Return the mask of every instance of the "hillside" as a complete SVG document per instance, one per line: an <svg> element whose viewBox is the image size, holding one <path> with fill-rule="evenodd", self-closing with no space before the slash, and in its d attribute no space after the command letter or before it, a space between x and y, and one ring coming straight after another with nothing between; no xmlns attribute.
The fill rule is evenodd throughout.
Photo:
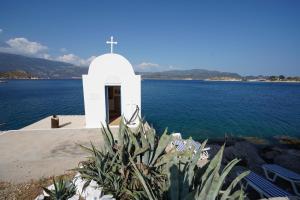
<svg viewBox="0 0 300 200"><path fill-rule="evenodd" d="M36 58L28 57L20 55L5 53L0 52L0 72L5 73L16 71L23 71L30 74L35 77L44 78L58 78L56 79L64 78L81 77L81 75L87 73L88 68L84 67L78 67L68 63L61 62L44 59L40 58Z"/></svg>
<svg viewBox="0 0 300 200"><path fill-rule="evenodd" d="M142 72L137 74L141 74L144 79L172 79L170 80L179 79L183 79L202 80L209 79L214 80L219 79L223 80L230 79L240 79L242 78L239 74L235 73L223 72L206 70L202 69L193 69L189 70L174 70L159 72Z"/></svg>
<svg viewBox="0 0 300 200"><path fill-rule="evenodd" d="M29 77L48 78L53 79L70 78L81 77L82 74L86 74L89 68L85 67L81 67L75 66L73 64L55 61L38 58L27 57L25 56L0 52L0 70L1 74L0 77L5 78L18 78L19 74L20 76L19 78ZM195 80L212 79L220 79L224 80L229 79L239 79L242 77L235 73L222 72L216 71L212 71L201 69L194 69L190 70L177 70L158 72L145 72L141 73L137 72L137 74L141 74L144 79L191 79ZM26 76L24 73L30 74ZM22 71L22 73L18 72Z"/></svg>
<svg viewBox="0 0 300 200"><path fill-rule="evenodd" d="M28 79L35 78L32 75L24 71L16 70L17 71L13 71L1 72L0 70L0 78L5 79Z"/></svg>

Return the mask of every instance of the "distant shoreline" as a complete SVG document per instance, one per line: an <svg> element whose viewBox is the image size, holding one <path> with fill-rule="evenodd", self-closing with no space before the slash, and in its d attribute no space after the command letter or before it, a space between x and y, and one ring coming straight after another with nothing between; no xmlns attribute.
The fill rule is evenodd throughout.
<svg viewBox="0 0 300 200"><path fill-rule="evenodd" d="M245 80L247 81L241 80L202 80L205 81L210 81L214 82L212 81L221 82L247 82L262 83L266 82L267 83L300 83L300 81L274 81L266 80L262 81L256 80Z"/></svg>
<svg viewBox="0 0 300 200"><path fill-rule="evenodd" d="M168 79L150 78L142 78L142 80L152 80L175 81L198 81L217 82L247 82L252 83L250 82L257 83L300 83L300 81L288 81L290 80L282 81L275 81L265 80L261 81L257 80L221 80L215 79L217 80L209 79L192 79L188 78L180 79ZM82 78L75 77L77 78L57 78L59 79L51 78L9 78L11 79L0 78L0 83L5 83L11 80L82 80Z"/></svg>

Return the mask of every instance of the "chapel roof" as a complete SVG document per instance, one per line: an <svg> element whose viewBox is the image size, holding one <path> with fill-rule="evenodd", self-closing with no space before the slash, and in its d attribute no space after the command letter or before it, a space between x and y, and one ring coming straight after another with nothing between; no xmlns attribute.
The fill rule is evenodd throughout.
<svg viewBox="0 0 300 200"><path fill-rule="evenodd" d="M99 56L94 59L91 63L89 67L88 74L90 75L99 74L99 73L103 75L103 73L114 74L123 74L124 76L129 75L134 75L134 71L132 66L128 60L124 57L121 55L113 53L108 53Z"/></svg>

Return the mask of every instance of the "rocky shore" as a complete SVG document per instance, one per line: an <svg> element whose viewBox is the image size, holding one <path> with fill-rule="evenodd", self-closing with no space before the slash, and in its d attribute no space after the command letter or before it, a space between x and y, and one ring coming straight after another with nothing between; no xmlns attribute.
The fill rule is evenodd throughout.
<svg viewBox="0 0 300 200"><path fill-rule="evenodd" d="M237 166L233 169L231 173L228 177L227 182L231 182L236 176L237 171L242 170L250 170L262 176L264 176L263 170L261 166L264 164L276 164L300 174L300 140L296 138L293 138L285 136L279 136L270 141L264 139L251 137L252 138L236 138L218 139L209 141L208 145L211 149L209 152L211 157L213 157L224 143L225 141L226 147L224 151L223 159L222 163L224 166L233 159L236 158L241 159ZM287 191L292 192L290 185L286 182L282 180L279 180L278 185L283 188ZM249 199L255 199L258 197L256 196Z"/></svg>
<svg viewBox="0 0 300 200"><path fill-rule="evenodd" d="M213 157L218 150L225 141L226 147L224 151L223 162L226 163L235 158L241 159L240 163L239 165L254 171L258 173L262 173L261 165L268 163L272 163L277 164L296 172L300 174L300 139L283 136L275 137L275 142L273 141L271 142L263 139L257 138L232 138L213 140L209 141L208 146L212 147L211 148L210 153L210 157Z"/></svg>

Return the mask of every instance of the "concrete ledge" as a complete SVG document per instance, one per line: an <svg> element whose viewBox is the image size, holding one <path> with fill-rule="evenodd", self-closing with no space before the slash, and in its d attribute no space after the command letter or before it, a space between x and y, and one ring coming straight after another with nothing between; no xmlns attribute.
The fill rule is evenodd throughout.
<svg viewBox="0 0 300 200"><path fill-rule="evenodd" d="M50 176L63 174L68 170L76 167L80 161L84 160L87 155L77 144L88 145L92 142L99 148L103 143L101 129L91 129L83 128L81 129L59 129L37 130L25 130L27 129L12 131L8 131L0 135L0 181L7 181L16 183L25 182L33 179L37 179ZM119 128L113 128L112 131L115 135Z"/></svg>
<svg viewBox="0 0 300 200"><path fill-rule="evenodd" d="M60 127L57 129L76 129L85 128L85 115L58 115L59 119L59 123ZM51 129L51 117L53 116L49 116L45 118L27 126L21 129L22 130L40 130Z"/></svg>

